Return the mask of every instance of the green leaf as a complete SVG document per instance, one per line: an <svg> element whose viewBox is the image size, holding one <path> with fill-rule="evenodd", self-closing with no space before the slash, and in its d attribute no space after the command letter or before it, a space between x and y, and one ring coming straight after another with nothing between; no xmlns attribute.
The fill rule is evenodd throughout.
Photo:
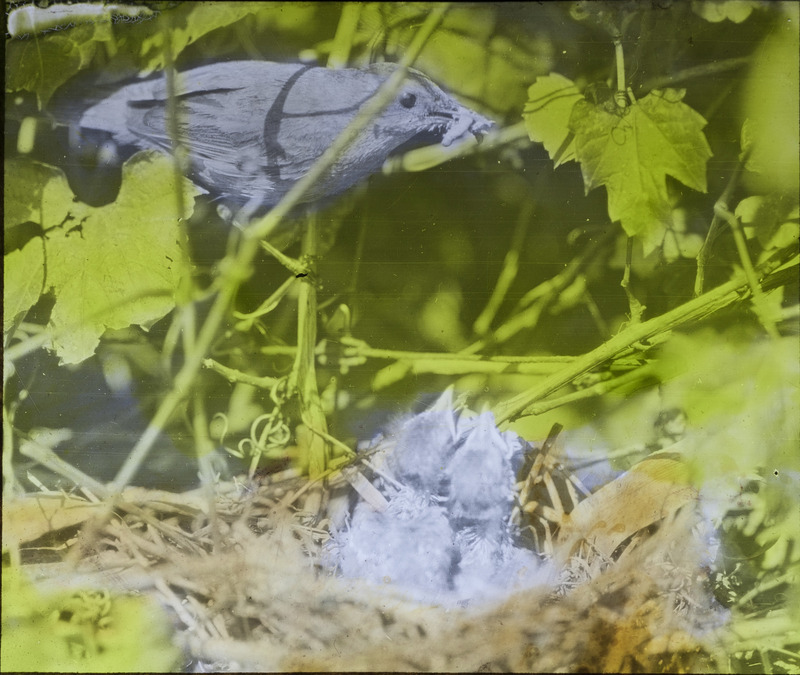
<svg viewBox="0 0 800 675"><path fill-rule="evenodd" d="M106 329L121 329L133 324L147 327L174 308L179 287L191 270L175 211L176 190L183 189L187 217L197 189L183 178L178 185L170 159L155 153L139 153L124 165L121 191L116 202L98 209L75 203L67 223L48 232L45 245L47 266L46 286L54 292L56 301L51 313L49 327L52 332L52 346L63 363L77 363L91 356Z"/></svg>
<svg viewBox="0 0 800 675"><path fill-rule="evenodd" d="M743 199L736 207L735 214L745 227L745 231L748 236L756 236L763 249L767 250L787 246L798 241L800 234L800 225L798 221L798 209L797 196L783 193L773 193L765 196L754 196Z"/></svg>
<svg viewBox="0 0 800 675"><path fill-rule="evenodd" d="M721 22L727 19L734 23L742 23L749 17L753 10L761 4L755 0L702 0L691 3L693 11L707 21L714 23Z"/></svg>
<svg viewBox="0 0 800 675"><path fill-rule="evenodd" d="M620 222L628 235L641 239L647 254L662 241L671 210L666 183L667 174L697 191L706 192L706 164L712 153L701 129L707 124L703 117L681 101L686 91L667 89L663 91L655 90L629 107L612 112L585 101L575 103L569 125L575 136L576 157L581 163L586 191L605 184L608 194L608 211L611 219Z"/></svg>
<svg viewBox="0 0 800 675"><path fill-rule="evenodd" d="M665 345L659 358L653 365L661 380L665 406L682 408L688 416L690 460L699 484L712 480L733 482L741 476L752 475L760 470L799 471L800 463L797 450L800 438L800 347L797 336L757 342L728 333L706 330L690 336L677 334Z"/></svg>
<svg viewBox="0 0 800 675"><path fill-rule="evenodd" d="M532 141L542 143L557 166L575 159L574 137L568 125L574 104L583 99L576 85L570 80L556 73L543 77L538 77L528 90L528 100L523 113L527 131Z"/></svg>
<svg viewBox="0 0 800 675"><path fill-rule="evenodd" d="M6 59L6 90L11 92L25 90L36 94L40 107L47 103L56 89L89 64L95 53L98 42L108 41L107 29L100 25L88 23L55 34L23 41L11 41L7 46Z"/></svg>
<svg viewBox="0 0 800 675"><path fill-rule="evenodd" d="M783 191L796 195L800 187L800 158L798 160L800 103L797 95L800 84L800 73L797 56L800 49L800 5L796 3L780 3L777 7L784 16L776 24L752 58L752 65L743 93L744 113L749 122L748 134L752 145L746 168L760 171L755 175L745 175L747 182L757 191Z"/></svg>
<svg viewBox="0 0 800 675"><path fill-rule="evenodd" d="M28 242L22 249L14 251L4 257L4 281L3 302L4 334L10 329L18 315L28 311L38 300L43 289L44 279L44 256L43 243L41 237L36 237Z"/></svg>
<svg viewBox="0 0 800 675"><path fill-rule="evenodd" d="M264 11L263 3L227 2L182 3L170 13L171 27L168 32L174 60L187 47L205 35L219 28L231 25L249 15ZM145 72L160 70L166 66L165 53L165 29L153 33L141 43L141 55L145 61ZM292 8L282 3L273 7L275 12L291 12Z"/></svg>
<svg viewBox="0 0 800 675"><path fill-rule="evenodd" d="M31 222L38 224L45 230L63 223L74 208L74 196L64 175L59 169L43 163L24 158L5 160L4 229L7 235L12 228Z"/></svg>

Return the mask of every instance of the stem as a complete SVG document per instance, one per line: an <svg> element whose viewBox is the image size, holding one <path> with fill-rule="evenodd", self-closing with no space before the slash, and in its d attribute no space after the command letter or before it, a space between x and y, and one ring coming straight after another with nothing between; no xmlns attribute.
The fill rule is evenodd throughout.
<svg viewBox="0 0 800 675"><path fill-rule="evenodd" d="M617 94L625 94L627 88L626 83L624 59L624 53L622 43L621 36L617 36L614 40L616 72L617 80Z"/></svg>
<svg viewBox="0 0 800 675"><path fill-rule="evenodd" d="M657 89L690 79L718 74L730 70L741 68L751 63L751 57L738 57L692 67L682 70L670 75L654 77L648 80L638 88L648 91L653 89Z"/></svg>
<svg viewBox="0 0 800 675"><path fill-rule="evenodd" d="M513 311L510 319L496 328L490 335L475 342L459 352L461 356L473 354L482 350L490 344L502 344L524 329L532 329L537 325L542 314L555 298L575 281L584 266L594 259L596 253L602 244L613 234L613 229L608 231L587 246L583 254L577 259L571 260L560 273L535 287L522 298Z"/></svg>
<svg viewBox="0 0 800 675"><path fill-rule="evenodd" d="M260 317L272 311L287 294L296 281L296 277L289 277L285 282L264 301L261 304L254 312L245 313L233 311L232 315L241 322L236 329L246 330ZM243 329L241 324L245 324L247 328Z"/></svg>
<svg viewBox="0 0 800 675"><path fill-rule="evenodd" d="M362 7L361 3L353 2L343 3L342 11L328 58L328 67L333 68L341 68L347 65L349 58L351 48L353 43L361 12Z"/></svg>
<svg viewBox="0 0 800 675"><path fill-rule="evenodd" d="M738 183L744 162L741 159L737 164L728 182L714 207L714 214L705 240L697 257L697 270L694 289L695 297L700 296L703 292L705 272L706 267L711 254L711 249L715 240L719 233L719 229L724 220L721 213L718 212L717 204L727 210L727 205Z"/></svg>
<svg viewBox="0 0 800 675"><path fill-rule="evenodd" d="M747 249L747 245L738 218L726 208L726 204L717 201L714 208L715 214L725 220L731 228L739 257L752 293L755 312L764 328L771 337L776 338L780 337L773 319L769 315L764 294L761 289Z"/></svg>
<svg viewBox="0 0 800 675"><path fill-rule="evenodd" d="M618 35L613 42L615 50L615 57L617 84L617 90L614 98L618 107L623 108L628 106L624 58L624 54L621 35Z"/></svg>
<svg viewBox="0 0 800 675"><path fill-rule="evenodd" d="M199 467L199 473L203 493L206 500L208 521L210 526L214 551L219 551L222 544L222 540L216 508L215 479L211 458L214 448L214 444L211 440L208 433L208 420L201 388L196 388L194 392L192 426L195 443L195 450Z"/></svg>
<svg viewBox="0 0 800 675"><path fill-rule="evenodd" d="M398 172L411 172L424 171L452 160L474 154L479 151L483 152L509 145L531 145L525 121L494 131L482 138L479 145L476 139L467 139L447 147L437 144L414 149L400 155L389 157L383 164L382 173L386 175Z"/></svg>
<svg viewBox="0 0 800 675"><path fill-rule="evenodd" d="M210 358L203 359L203 367L207 368L218 373L224 377L230 382L239 382L253 386L262 389L270 389L281 380L278 378L266 376L262 377L251 375L226 366Z"/></svg>
<svg viewBox="0 0 800 675"><path fill-rule="evenodd" d="M701 319L741 299L741 293L749 287L744 273L739 273L729 282L664 314L644 322L630 325L611 339L576 360L558 372L546 378L537 385L497 406L495 410L498 425L515 419L530 405L542 399L570 382L580 375L593 369L618 354L642 341L658 334L667 332L680 325Z"/></svg>
<svg viewBox="0 0 800 675"><path fill-rule="evenodd" d="M510 287L517 275L519 266L519 257L533 212L533 202L527 199L521 207L511 245L505 257L503 266L492 294L484 309L474 323L473 330L478 336L482 336L489 332L492 323Z"/></svg>
<svg viewBox="0 0 800 675"><path fill-rule="evenodd" d="M627 241L626 260L623 277L620 285L624 289L629 303L630 317L630 322L633 324L641 322L646 306L642 305L635 296L630 289L630 279L632 263L633 237L628 237Z"/></svg>
<svg viewBox="0 0 800 675"><path fill-rule="evenodd" d="M429 352L418 352L410 351L372 348L365 344L360 342L351 346L347 342L345 356L360 356L371 358L409 361L420 360L434 360L481 363L492 363L500 365L513 364L558 364L569 363L578 357L568 356L526 356L522 357L510 356L494 356L490 357L472 354Z"/></svg>
<svg viewBox="0 0 800 675"><path fill-rule="evenodd" d="M187 151L180 139L179 131L180 127L178 115L178 95L172 43L172 28L171 13L166 13L166 19L163 26L165 69L165 82L167 95L166 109L167 132L170 139L176 188L175 193L178 218L184 242L188 240L183 215L186 211L183 183L187 165Z"/></svg>
<svg viewBox="0 0 800 675"><path fill-rule="evenodd" d="M298 331L297 340L298 348L287 388L290 393L296 391L300 402L301 418L307 427L322 433L327 433L327 421L321 405L317 383L315 365L315 350L317 342L317 289L310 277L302 279L298 299ZM309 470L309 477L315 479L325 471L328 461L329 445L323 437L315 434L306 436ZM303 256L313 277L318 247L318 225L316 216L312 215L308 218L303 241Z"/></svg>
<svg viewBox="0 0 800 675"><path fill-rule="evenodd" d="M596 384L560 397L546 400L528 407L522 412L522 416L538 415L553 409L585 399L601 396L618 388L644 380L652 370L647 364L639 368L618 377L600 382Z"/></svg>
<svg viewBox="0 0 800 675"><path fill-rule="evenodd" d="M13 465L14 441L13 424L17 403L13 403L13 409L9 406L3 405L3 441L2 454L3 498L4 502L15 494L24 492L17 480ZM6 385L11 376L15 371L12 362L4 362L3 399L4 403L8 400L6 396Z"/></svg>
<svg viewBox="0 0 800 675"><path fill-rule="evenodd" d="M301 262L288 256L266 240L261 242L262 248L286 268L296 277L301 277L306 275L309 272Z"/></svg>

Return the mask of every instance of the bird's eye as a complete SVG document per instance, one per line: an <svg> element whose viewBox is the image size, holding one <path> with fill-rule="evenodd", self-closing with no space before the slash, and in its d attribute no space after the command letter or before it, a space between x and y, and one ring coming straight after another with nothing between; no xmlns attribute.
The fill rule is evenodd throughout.
<svg viewBox="0 0 800 675"><path fill-rule="evenodd" d="M416 95L412 93L406 93L402 95L399 101L401 105L405 108L409 109L413 108L416 103L417 99Z"/></svg>

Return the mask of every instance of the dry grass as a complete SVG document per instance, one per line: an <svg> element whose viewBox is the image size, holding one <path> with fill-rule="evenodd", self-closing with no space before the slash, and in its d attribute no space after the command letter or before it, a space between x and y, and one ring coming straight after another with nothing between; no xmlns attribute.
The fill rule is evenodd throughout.
<svg viewBox="0 0 800 675"><path fill-rule="evenodd" d="M69 547L72 554L81 553L73 568L63 562L41 565L42 553L26 543L21 549L23 562L43 582L59 586L76 584L153 594L172 611L190 670L310 670L563 671L684 672L719 669L721 613L710 610L691 533L694 517L689 508L672 518L617 560L602 557L585 546L574 551L554 550L552 584L523 591L494 606L447 609L410 602L390 586L378 588L359 581L333 577L318 565L318 553L328 536L324 523L299 504L302 497L320 498L319 492L297 478L248 487L230 484L218 486L214 502L215 517L207 517L209 503L197 492L177 496L138 490L127 491L110 521L90 537L81 534Z"/></svg>

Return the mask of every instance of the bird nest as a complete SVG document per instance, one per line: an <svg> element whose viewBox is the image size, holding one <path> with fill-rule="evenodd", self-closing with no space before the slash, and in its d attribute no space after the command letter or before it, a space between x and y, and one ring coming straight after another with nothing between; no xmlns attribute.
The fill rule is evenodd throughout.
<svg viewBox="0 0 800 675"><path fill-rule="evenodd" d="M121 614L112 609L130 594L155 597L171 616L180 652L178 656L145 631L136 638L152 652L164 649L165 666L200 672L223 670L318 670L559 671L688 672L727 669L731 646L726 614L711 600L696 548L697 517L692 507L678 509L657 526L643 529L611 557L572 539L557 540L548 558L550 579L492 602L445 607L414 601L389 584L380 585L334 575L319 563L330 532L323 515L330 488L294 475L278 475L259 482L217 484L215 488L177 494L130 488L111 504L60 494L35 494L4 505L5 540L41 593L61 593L45 613L51 626L70 625L73 645L70 657L83 658L114 648L113 635L128 631ZM87 589L94 589L92 599L107 598L105 611L75 611Z"/></svg>

